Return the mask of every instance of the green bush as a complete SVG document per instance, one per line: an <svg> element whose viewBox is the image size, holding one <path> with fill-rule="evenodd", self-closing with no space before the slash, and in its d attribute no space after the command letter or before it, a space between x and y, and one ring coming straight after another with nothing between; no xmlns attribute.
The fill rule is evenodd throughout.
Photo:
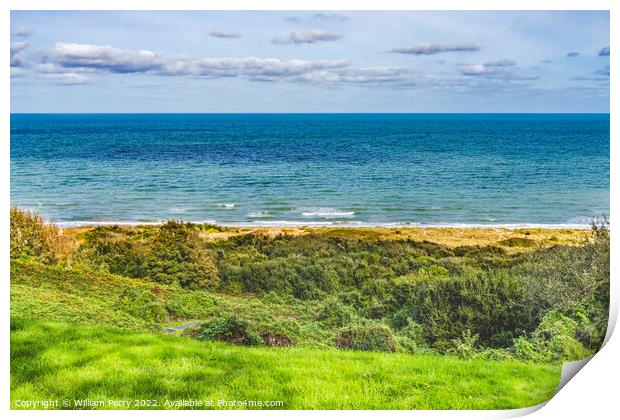
<svg viewBox="0 0 620 420"><path fill-rule="evenodd" d="M256 261L240 266L233 271L229 271L229 282L237 279L243 284L245 292L264 293L275 291L279 293L290 294L299 299L317 299L324 293L333 292L337 287L338 279L334 271L314 260L294 255L289 257L279 257L269 260Z"/></svg>
<svg viewBox="0 0 620 420"><path fill-rule="evenodd" d="M460 338L454 339L452 341L454 346L448 350L447 353L466 359L471 358L477 353L477 348L476 346L479 338L478 334L472 334L470 330L466 330Z"/></svg>
<svg viewBox="0 0 620 420"><path fill-rule="evenodd" d="M258 332L247 320L240 319L235 316L226 316L228 317L219 318L212 320L187 330L186 334L198 339L214 341L221 341L233 344L246 345L260 345L263 341Z"/></svg>
<svg viewBox="0 0 620 420"><path fill-rule="evenodd" d="M161 226L156 237L152 241L144 262L145 275L153 281L166 284L177 283L184 287L194 289L215 288L219 286L218 270L210 256L196 246L197 238L196 231L192 224L174 221L169 221Z"/></svg>
<svg viewBox="0 0 620 420"><path fill-rule="evenodd" d="M416 284L406 305L409 317L425 327L427 341L440 350L446 350L452 347L452 340L461 339L466 331L478 335L481 345L495 347L509 346L513 338L527 330L534 317L533 313L534 307L527 300L520 282L516 277L505 271L480 271L463 277L435 278Z"/></svg>
<svg viewBox="0 0 620 420"><path fill-rule="evenodd" d="M197 227L188 223L170 221L157 228L153 235L146 238L136 238L129 235L128 231L117 226L96 228L85 235L85 242L79 249L79 258L99 267L103 267L111 273L136 278L144 278L161 284L177 284L188 289L216 289L219 285L219 275L217 267L207 250L200 246Z"/></svg>
<svg viewBox="0 0 620 420"><path fill-rule="evenodd" d="M300 333L300 325L294 319L289 319L285 320L279 320L261 324L257 329L262 340L265 345L271 347L289 347L295 344Z"/></svg>
<svg viewBox="0 0 620 420"><path fill-rule="evenodd" d="M471 356L472 358L486 360L501 361L510 360L514 359L514 356L509 350L500 348L484 348L479 350Z"/></svg>
<svg viewBox="0 0 620 420"><path fill-rule="evenodd" d="M514 342L514 349L516 357L522 360L538 363L555 363L569 361L580 360L590 355L590 353L575 337L578 326L576 321L567 317L558 311L553 311L544 316L540 324L529 338L524 336L517 338Z"/></svg>
<svg viewBox="0 0 620 420"><path fill-rule="evenodd" d="M157 299L155 295L147 290L139 288L127 287L121 294L115 305L115 309L123 311L135 317L142 319L146 321L159 323L164 322L167 318L167 312L164 303Z"/></svg>
<svg viewBox="0 0 620 420"><path fill-rule="evenodd" d="M329 327L342 327L351 323L355 316L354 310L350 307L343 304L339 301L335 299L328 299L319 309L317 320Z"/></svg>
<svg viewBox="0 0 620 420"><path fill-rule="evenodd" d="M175 319L200 318L206 318L212 316L218 309L218 300L206 292L200 291L188 291L176 294L169 297L165 302L166 309L170 317Z"/></svg>
<svg viewBox="0 0 620 420"><path fill-rule="evenodd" d="M338 348L367 351L373 351L394 352L396 348L394 337L392 332L386 325L374 324L352 326L342 328L336 331L335 344Z"/></svg>
<svg viewBox="0 0 620 420"><path fill-rule="evenodd" d="M85 234L85 242L78 250L79 255L78 259L95 266L106 270L111 273L133 278L142 278L146 276L144 267L145 257L144 246L132 239L126 236L122 229L117 226L104 226L93 229Z"/></svg>
<svg viewBox="0 0 620 420"><path fill-rule="evenodd" d="M56 257L53 249L55 244L58 240L59 233L57 228L53 225L45 224L41 216L34 212L21 210L16 207L11 207L10 212L10 258L15 259L21 257L30 257L42 263L52 263L56 261Z"/></svg>
<svg viewBox="0 0 620 420"><path fill-rule="evenodd" d="M400 351L413 354L422 353L427 353L430 351L429 347L424 338L424 327L414 321L408 320L405 326L397 332L396 339Z"/></svg>

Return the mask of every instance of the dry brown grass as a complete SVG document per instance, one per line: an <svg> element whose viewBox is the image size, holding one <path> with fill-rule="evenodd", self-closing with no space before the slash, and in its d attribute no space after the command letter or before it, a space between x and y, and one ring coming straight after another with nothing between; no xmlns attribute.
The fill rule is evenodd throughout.
<svg viewBox="0 0 620 420"><path fill-rule="evenodd" d="M494 228L394 228L372 227L368 228L342 227L228 227L201 231L200 236L207 240L213 241L251 233L257 233L272 238L278 235L289 235L294 236L311 234L329 237L339 237L374 241L379 240L404 240L427 241L450 247L465 246L485 246L492 245L500 247L510 253L518 252L556 245L578 245L592 235L591 231L584 229L548 229L542 228L520 229ZM83 241L83 235L95 227L78 227L64 229L64 235L72 238L73 244L77 245ZM121 228L129 232L143 232L157 227L152 226L133 226Z"/></svg>

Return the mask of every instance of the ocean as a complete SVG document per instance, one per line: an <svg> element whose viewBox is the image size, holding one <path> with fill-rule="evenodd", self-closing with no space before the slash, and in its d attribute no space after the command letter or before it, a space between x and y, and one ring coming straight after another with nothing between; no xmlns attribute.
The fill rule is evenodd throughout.
<svg viewBox="0 0 620 420"><path fill-rule="evenodd" d="M583 226L590 220L609 213L610 122L608 114L12 114L10 146L11 204L37 211L46 218L64 226L117 223L157 223L170 218L227 225L464 226Z"/></svg>

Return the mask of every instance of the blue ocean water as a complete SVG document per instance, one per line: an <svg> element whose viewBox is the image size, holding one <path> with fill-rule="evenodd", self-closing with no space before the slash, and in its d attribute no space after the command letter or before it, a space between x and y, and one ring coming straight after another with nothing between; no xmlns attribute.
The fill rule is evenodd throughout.
<svg viewBox="0 0 620 420"><path fill-rule="evenodd" d="M64 224L127 222L154 222L167 219L216 222L222 224L292 225L299 224L402 225L576 225L609 212L609 114L15 114L11 116L11 204L39 211L45 217Z"/></svg>

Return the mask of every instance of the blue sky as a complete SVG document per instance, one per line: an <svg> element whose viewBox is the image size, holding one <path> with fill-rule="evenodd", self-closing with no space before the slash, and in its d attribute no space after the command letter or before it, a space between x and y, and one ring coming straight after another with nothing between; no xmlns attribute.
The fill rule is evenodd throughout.
<svg viewBox="0 0 620 420"><path fill-rule="evenodd" d="M283 12L111 12L15 11L11 13L11 112L609 112L609 12L579 11L485 12Z"/></svg>

